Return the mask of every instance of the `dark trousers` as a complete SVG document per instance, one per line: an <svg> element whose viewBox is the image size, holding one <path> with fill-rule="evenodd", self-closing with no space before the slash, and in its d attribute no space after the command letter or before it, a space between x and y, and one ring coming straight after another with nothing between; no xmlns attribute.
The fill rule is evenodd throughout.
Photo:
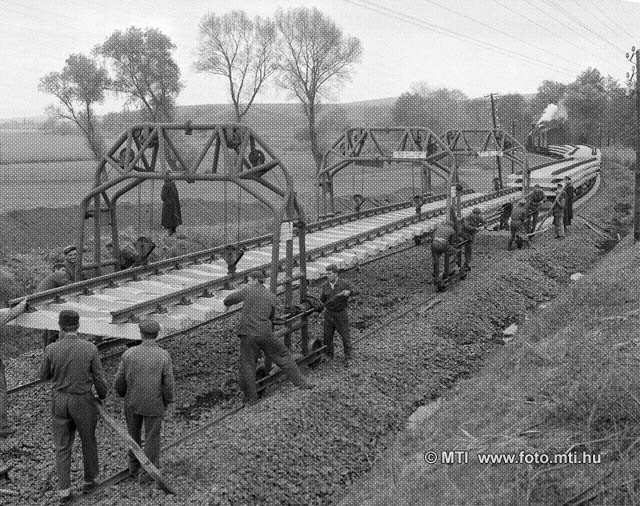
<svg viewBox="0 0 640 506"><path fill-rule="evenodd" d="M98 416L98 412L95 399L90 393L80 395L54 392L52 402L52 432L56 458L56 469L60 491L71 488L70 471L72 450L76 429L81 437L84 468L84 478L86 482L94 481L99 474L97 444L95 433Z"/></svg>
<svg viewBox="0 0 640 506"><path fill-rule="evenodd" d="M464 234L464 241L465 239L464 248L464 259L465 257L464 266L469 268L472 257L472 251L476 233L475 231L472 232L468 232Z"/></svg>
<svg viewBox="0 0 640 506"><path fill-rule="evenodd" d="M279 367L285 371L291 381L297 386L305 385L305 380L292 355L288 348L274 336L261 337L241 335L240 340L239 375L239 380L241 389L244 395L245 401L250 402L257 400L256 379L256 366L260 351L264 352L266 358L276 363Z"/></svg>
<svg viewBox="0 0 640 506"><path fill-rule="evenodd" d="M125 404L124 410L125 418L129 434L140 447L144 449L144 453L157 469L160 467L160 449L162 420L164 416L146 416L136 413L133 408ZM129 471L132 475L140 469L140 464L133 453L129 450L128 455L128 461ZM144 445L142 443L142 431L143 425L145 438Z"/></svg>
<svg viewBox="0 0 640 506"><path fill-rule="evenodd" d="M440 242L432 242L431 246L432 260L432 265L433 271L432 271L434 283L439 283L440 281L439 275L440 267L440 257L444 254L444 277L449 276L450 266L450 258L452 254L456 254L457 250L452 245ZM458 255L458 264L460 259Z"/></svg>
<svg viewBox="0 0 640 506"><path fill-rule="evenodd" d="M572 201L567 200L567 202L564 211L564 224L565 226L570 225L573 217L573 205Z"/></svg>
<svg viewBox="0 0 640 506"><path fill-rule="evenodd" d="M345 358L351 358L352 352L352 348L348 316L348 311L346 310L335 312L327 309L324 316L323 339L323 344L326 346L325 353L330 356L334 356L334 346L333 342L335 330L339 333L342 339Z"/></svg>
<svg viewBox="0 0 640 506"><path fill-rule="evenodd" d="M508 242L508 250L512 250L513 242L516 241L517 236L523 244L528 247L530 246L529 240L525 225L520 225L514 226L512 225L510 229L510 238Z"/></svg>

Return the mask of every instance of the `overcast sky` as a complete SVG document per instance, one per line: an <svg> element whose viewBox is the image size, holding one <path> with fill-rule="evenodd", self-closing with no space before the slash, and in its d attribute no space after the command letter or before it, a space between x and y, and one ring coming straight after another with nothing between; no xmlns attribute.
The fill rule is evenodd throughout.
<svg viewBox="0 0 640 506"><path fill-rule="evenodd" d="M496 93L533 93L543 79L571 82L579 72L591 66L622 81L632 66L624 57L633 44L640 45L640 2L621 0L392 0L245 0L239 3L219 0L112 0L101 2L84 0L0 0L0 118L39 116L54 99L37 91L38 80L48 72L61 70L69 53L88 53L116 30L131 26L160 28L176 45L175 58L181 70L184 87L177 104L230 103L224 79L194 72L193 66L198 24L205 12L225 13L234 7L243 9L250 15L272 16L278 7L317 6L348 34L360 38L363 48L363 60L356 66L352 81L336 92L331 101L346 102L396 96L408 90L413 83L423 81L434 87L456 88L473 97ZM258 97L259 102L294 101L273 84ZM122 100L111 99L98 109L102 112L121 109Z"/></svg>

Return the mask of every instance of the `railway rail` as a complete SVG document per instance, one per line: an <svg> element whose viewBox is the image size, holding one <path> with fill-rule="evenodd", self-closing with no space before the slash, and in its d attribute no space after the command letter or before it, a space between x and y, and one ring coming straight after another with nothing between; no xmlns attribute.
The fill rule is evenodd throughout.
<svg viewBox="0 0 640 506"><path fill-rule="evenodd" d="M353 340L355 344L361 342L404 317L408 314L419 309L424 310L430 309L442 301L437 294L431 294L421 301L412 305L389 318L371 330ZM171 449L198 436L227 419L245 409L244 405L232 409L204 425L174 440L162 447L163 452ZM91 504L93 496L97 493L129 479L128 469L124 469L113 474L101 482L88 493L73 498L72 504ZM324 347L320 347L315 350L300 363L308 363L319 359ZM283 378L285 374L284 371L279 370L271 376L269 382L274 382ZM258 381L259 389L265 388L268 378Z"/></svg>
<svg viewBox="0 0 640 506"><path fill-rule="evenodd" d="M240 245L247 248L235 266L235 272L230 272L225 260L219 258L230 245L153 263L149 265L105 275L56 289L30 295L27 299L30 310L17 318L12 324L35 328L57 329L57 315L61 309L74 309L82 316L80 332L112 340L116 339L139 340L136 322L141 316L149 316L159 321L163 329L162 337L186 331L223 316L227 311L221 301L232 289L232 283L238 283L251 271L257 269L269 271L270 245L266 236ZM326 265L334 263L345 269L433 229L439 217L445 214L446 207L440 195L441 201L434 196L424 203L418 213L411 204L387 206L383 208L330 219L309 226L305 239L307 250L301 253L298 247L293 247L294 263L305 255L307 279L313 281L323 277ZM488 213L517 198L517 189L507 189L488 194L468 193L461 197L464 208L476 206ZM277 272L278 286L298 281L300 273L294 270L291 277Z"/></svg>

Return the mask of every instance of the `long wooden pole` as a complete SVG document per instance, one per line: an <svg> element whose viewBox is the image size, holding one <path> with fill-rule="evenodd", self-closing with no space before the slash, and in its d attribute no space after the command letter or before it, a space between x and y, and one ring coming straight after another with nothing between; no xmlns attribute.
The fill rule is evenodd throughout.
<svg viewBox="0 0 640 506"><path fill-rule="evenodd" d="M635 197L634 220L634 242L638 242L640 239L640 90L638 85L640 76L640 49L635 51L636 75L636 87L635 91L636 105L636 154L635 177Z"/></svg>

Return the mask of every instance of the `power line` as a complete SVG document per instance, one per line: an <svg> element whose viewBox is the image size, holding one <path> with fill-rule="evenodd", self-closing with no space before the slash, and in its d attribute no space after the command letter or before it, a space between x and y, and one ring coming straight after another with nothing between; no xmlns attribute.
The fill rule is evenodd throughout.
<svg viewBox="0 0 640 506"><path fill-rule="evenodd" d="M488 28L493 31L515 40L521 43L542 51L546 53L552 54L576 67L581 69L581 67L571 60L559 54L545 49L537 45L515 36L503 30L501 30L489 24L483 22L465 14L457 11L439 3L434 0L421 0L423 1L437 6L454 14L469 20L484 27Z"/></svg>
<svg viewBox="0 0 640 506"><path fill-rule="evenodd" d="M570 25L558 18L557 14L552 10L556 8L550 2L546 0L541 0L551 7L552 11L551 13L542 9L540 4L536 5L536 9L545 14L548 18L553 20L557 23L561 25L571 32L572 32L586 41L590 44L599 49L603 49L601 45L596 44L592 39L587 37L583 34L576 30L575 27ZM616 54L620 53L616 47Z"/></svg>
<svg viewBox="0 0 640 506"><path fill-rule="evenodd" d="M575 72L565 67L546 62L505 48L467 35L450 30L415 17L400 13L393 9L387 8L371 3L366 3L366 0L359 0L362 4L354 0L343 0L349 3L383 14L390 16L410 24L426 28L443 35L455 38L459 40L464 39L471 41L476 45L494 50L495 51L509 56L513 56L530 64L547 67L548 68L567 75L575 76Z"/></svg>
<svg viewBox="0 0 640 506"><path fill-rule="evenodd" d="M532 23L538 27L544 30L550 34L557 37L575 47L576 49L583 50L584 48L576 44L569 39L563 37L557 32L551 30L545 26L539 23L535 20L519 12L512 8L507 4L502 3L498 0L493 0L493 2Z"/></svg>
<svg viewBox="0 0 640 506"><path fill-rule="evenodd" d="M553 0L542 0L549 5L552 4L556 6L567 18L576 22L585 30L594 35L603 41L611 46L615 49L623 54L625 53L625 50L621 48L599 34L595 32L588 26L570 12L560 5Z"/></svg>
<svg viewBox="0 0 640 506"><path fill-rule="evenodd" d="M620 25L613 19L606 14L606 12L599 7L596 0L592 0L592 3L595 8L601 13L601 15L608 19L612 24L618 28L623 31L630 37L634 38L635 36L628 31L623 27Z"/></svg>

